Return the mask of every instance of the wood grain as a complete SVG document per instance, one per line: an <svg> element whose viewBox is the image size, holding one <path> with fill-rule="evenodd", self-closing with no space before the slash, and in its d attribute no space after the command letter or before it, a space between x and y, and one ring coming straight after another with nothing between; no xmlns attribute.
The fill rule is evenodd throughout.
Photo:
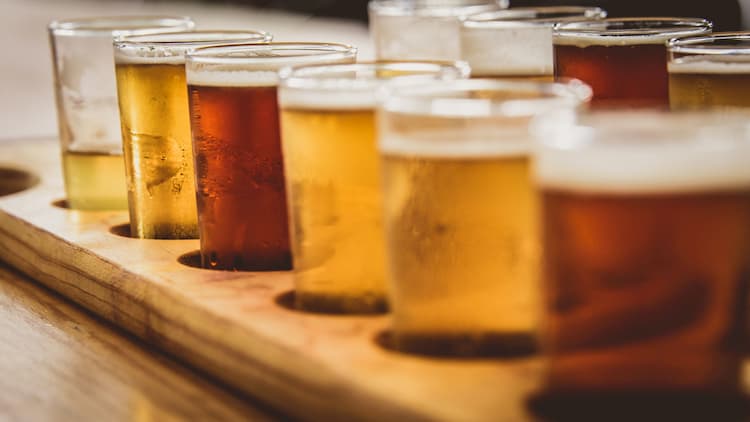
<svg viewBox="0 0 750 422"><path fill-rule="evenodd" d="M514 360L469 360L433 359L397 354L378 347L373 339L387 327L386 317L349 317L302 314L277 305L276 298L292 289L291 273L248 273L211 271L187 267L177 262L180 256L198 249L198 241L137 240L111 234L110 228L128 221L124 212L78 212L49 205L63 198L56 141L43 142L15 143L0 147L0 168L4 157L12 157L14 163L22 163L42 181L30 190L0 198L0 256L26 274L157 347L243 391L304 420L494 420L521 421L530 419L525 406L526 397L540 385L541 363L538 359Z"/></svg>
<svg viewBox="0 0 750 422"><path fill-rule="evenodd" d="M53 293L36 285L0 262L0 357L0 420L91 421L105 421L274 420L247 400L227 392L161 355L151 351Z"/></svg>

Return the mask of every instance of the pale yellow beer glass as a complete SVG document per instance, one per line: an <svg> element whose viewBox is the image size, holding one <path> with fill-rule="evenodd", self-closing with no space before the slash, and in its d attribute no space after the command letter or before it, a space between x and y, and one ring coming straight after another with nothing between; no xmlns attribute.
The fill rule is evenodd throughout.
<svg viewBox="0 0 750 422"><path fill-rule="evenodd" d="M296 306L301 309L322 312L369 313L385 311L386 301L379 162L375 138L375 99L378 89L387 83L406 84L429 80L468 77L468 68L462 65L415 62L392 62L302 67L283 71L279 95L281 118L283 153L287 178L287 191L290 216L295 277Z"/></svg>
<svg viewBox="0 0 750 422"><path fill-rule="evenodd" d="M750 33L744 32L716 33L711 35L672 40L668 45L669 61L668 65L670 106L674 109L729 108L737 107L744 108L750 107Z"/></svg>
<svg viewBox="0 0 750 422"><path fill-rule="evenodd" d="M382 157L384 220L386 240L386 276L390 291L392 341L395 348L409 352L445 355L510 355L528 353L534 349L537 324L539 250L536 197L533 190L529 166L532 142L528 129L529 120L537 114L554 109L577 108L592 95L589 87L576 81L564 84L473 79L462 81L444 82L394 90L379 109L379 146Z"/></svg>
<svg viewBox="0 0 750 422"><path fill-rule="evenodd" d="M81 210L118 210L127 208L127 198L117 102L117 96L112 49L113 38L117 36L187 31L193 28L193 21L186 17L154 16L117 16L54 21L48 26L53 63L59 132L62 154L63 171L68 207Z"/></svg>
<svg viewBox="0 0 750 422"><path fill-rule="evenodd" d="M116 73L127 183L131 233L134 237L167 239L198 238L198 231L193 160L185 67L185 54L188 50L203 46L271 41L271 35L261 31L198 31L190 33L125 37L115 42Z"/></svg>

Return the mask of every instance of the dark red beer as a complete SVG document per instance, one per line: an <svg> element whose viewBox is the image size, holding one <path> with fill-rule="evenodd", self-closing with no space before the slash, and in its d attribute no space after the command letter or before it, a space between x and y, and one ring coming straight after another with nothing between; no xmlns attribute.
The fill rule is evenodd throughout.
<svg viewBox="0 0 750 422"><path fill-rule="evenodd" d="M710 32L711 24L703 19L648 18L629 18L565 23L555 26L555 77L576 78L590 84L594 93L591 105L650 107L665 107L669 105L666 41L673 38Z"/></svg>
<svg viewBox="0 0 750 422"><path fill-rule="evenodd" d="M284 174L280 138L276 86L229 87L189 85L191 121L195 162L197 202L198 207L202 265L207 268L242 270L291 270L291 262Z"/></svg>

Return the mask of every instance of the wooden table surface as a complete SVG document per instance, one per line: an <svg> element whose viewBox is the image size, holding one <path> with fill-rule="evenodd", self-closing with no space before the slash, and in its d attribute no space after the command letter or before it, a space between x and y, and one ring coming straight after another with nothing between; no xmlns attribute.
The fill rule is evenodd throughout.
<svg viewBox="0 0 750 422"><path fill-rule="evenodd" d="M150 349L112 326L83 311L56 294L38 285L0 262L0 421L178 421L186 420L207 421L227 421L240 420L263 421L279 419L277 415L248 398L239 396L216 385L203 376Z"/></svg>

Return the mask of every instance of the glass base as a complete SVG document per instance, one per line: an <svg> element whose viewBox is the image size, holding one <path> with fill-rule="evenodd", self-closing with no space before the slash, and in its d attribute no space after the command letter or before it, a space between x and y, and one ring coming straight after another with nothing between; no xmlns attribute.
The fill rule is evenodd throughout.
<svg viewBox="0 0 750 422"><path fill-rule="evenodd" d="M340 314L381 314L387 312L388 309L386 299L383 297L372 295L366 295L355 297L323 294L305 293L295 292L295 307L300 310L317 313Z"/></svg>
<svg viewBox="0 0 750 422"><path fill-rule="evenodd" d="M537 351L537 343L534 334L527 332L518 332L516 333L497 333L455 334L427 333L423 334L415 333L395 333L390 336L390 346L395 350L407 353L435 356L454 357L520 357L532 355Z"/></svg>

